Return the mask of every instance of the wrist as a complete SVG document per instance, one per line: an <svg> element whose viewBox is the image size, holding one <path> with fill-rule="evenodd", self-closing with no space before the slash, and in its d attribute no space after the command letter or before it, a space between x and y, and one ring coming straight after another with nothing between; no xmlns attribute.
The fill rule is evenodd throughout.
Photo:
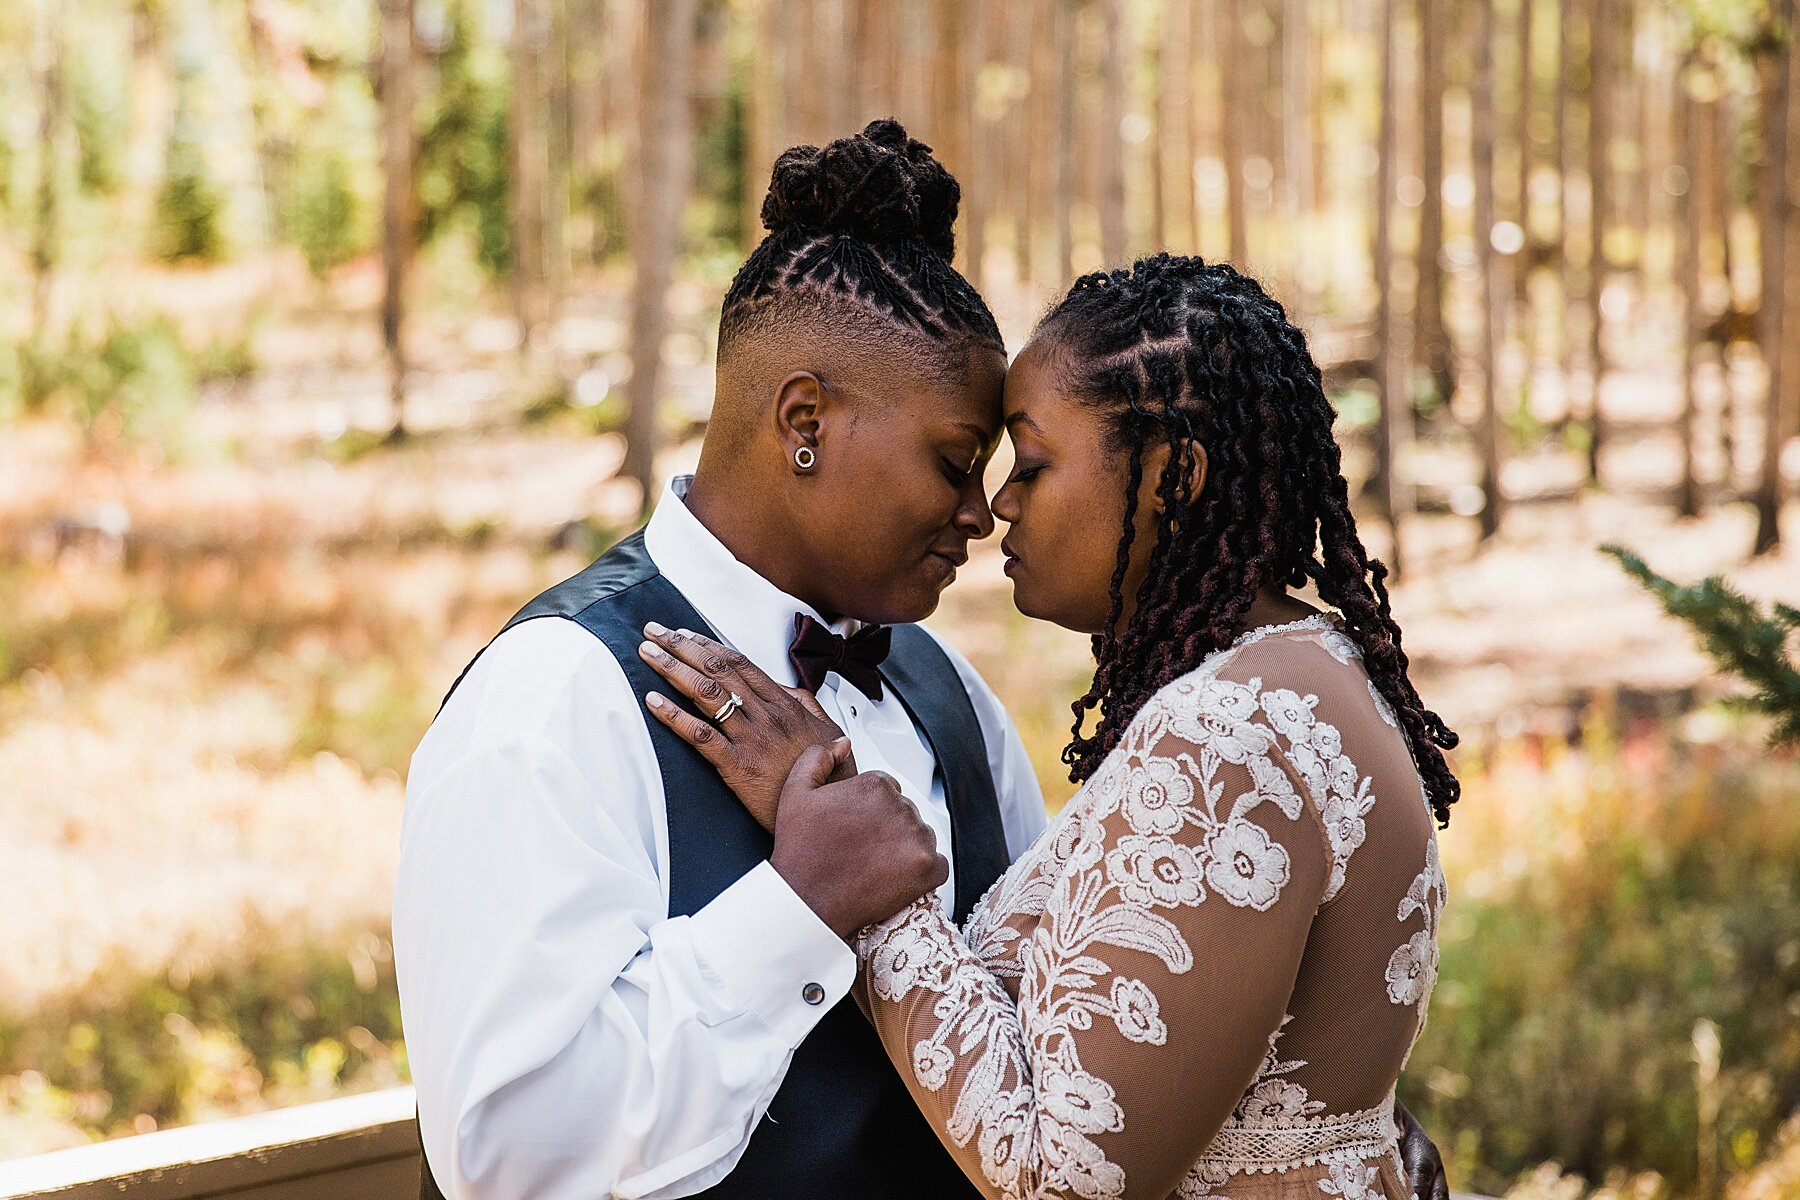
<svg viewBox="0 0 1800 1200"><path fill-rule="evenodd" d="M847 923L819 886L813 872L807 870L804 864L795 861L792 855L784 854L782 843L778 840L769 860L771 866L801 901L841 940L848 944L855 930L847 927Z"/></svg>

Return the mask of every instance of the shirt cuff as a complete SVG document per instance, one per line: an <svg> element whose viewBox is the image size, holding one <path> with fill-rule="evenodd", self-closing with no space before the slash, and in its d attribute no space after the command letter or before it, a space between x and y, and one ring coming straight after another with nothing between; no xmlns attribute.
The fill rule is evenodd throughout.
<svg viewBox="0 0 1800 1200"><path fill-rule="evenodd" d="M771 1032L796 1047L829 1010L849 993L858 968L855 954L810 908L769 863L762 862L690 917L692 942L700 960Z"/></svg>

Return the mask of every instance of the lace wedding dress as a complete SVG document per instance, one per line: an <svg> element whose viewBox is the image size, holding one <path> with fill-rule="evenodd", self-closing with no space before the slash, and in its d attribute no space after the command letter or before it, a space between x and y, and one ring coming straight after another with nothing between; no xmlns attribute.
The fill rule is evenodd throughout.
<svg viewBox="0 0 1800 1200"><path fill-rule="evenodd" d="M963 1169L986 1195L1001 1197L1290 1197L1403 1200L1409 1196L1392 1116L1393 1087L1421 1025L1437 970L1436 934L1445 888L1421 782L1391 708L1369 681L1353 642L1322 616L1252 631L1158 693L1134 718L1122 742L1049 828L980 902L961 931L923 901L860 935L858 995L913 1095Z"/></svg>

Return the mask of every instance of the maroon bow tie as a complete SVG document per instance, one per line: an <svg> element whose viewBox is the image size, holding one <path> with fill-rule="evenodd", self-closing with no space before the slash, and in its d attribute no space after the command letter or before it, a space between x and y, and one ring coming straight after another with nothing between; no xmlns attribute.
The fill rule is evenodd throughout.
<svg viewBox="0 0 1800 1200"><path fill-rule="evenodd" d="M789 659L796 672L801 687L816 693L829 673L837 673L875 701L883 698L883 681L878 668L890 652L892 628L884 626L866 626L846 640L816 620L802 613L796 613L794 637L790 644Z"/></svg>

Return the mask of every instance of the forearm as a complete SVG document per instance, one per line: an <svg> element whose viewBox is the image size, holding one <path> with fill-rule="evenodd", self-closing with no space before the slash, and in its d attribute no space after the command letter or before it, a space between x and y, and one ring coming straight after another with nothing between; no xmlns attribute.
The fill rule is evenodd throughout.
<svg viewBox="0 0 1800 1200"><path fill-rule="evenodd" d="M695 915L656 922L633 948L614 938L612 974L595 953L589 974L572 947L543 960L494 964L489 985L471 977L460 992L469 1004L420 1004L408 1016L409 1035L417 1026L415 1063L423 1136L445 1187L461 1197L676 1196L702 1189L731 1170L786 1072L794 1050L850 984L853 958L765 866L739 881ZM560 980L545 975L552 958L565 965ZM804 998L810 983L820 984L820 1003ZM519 945L543 945L545 940L524 934Z"/></svg>

